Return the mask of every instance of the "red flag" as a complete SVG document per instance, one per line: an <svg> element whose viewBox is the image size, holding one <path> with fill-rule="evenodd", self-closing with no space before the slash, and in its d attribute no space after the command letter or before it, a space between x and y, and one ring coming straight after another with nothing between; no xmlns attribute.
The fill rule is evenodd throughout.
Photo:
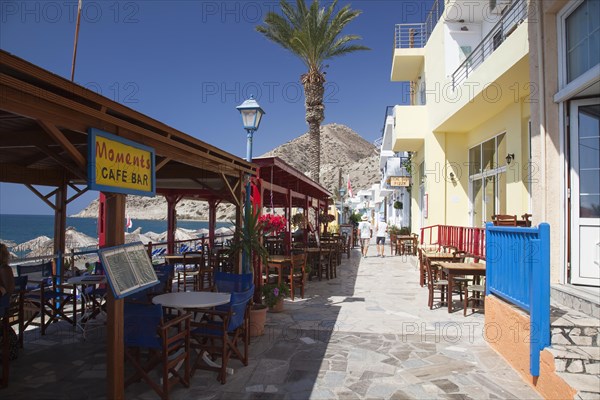
<svg viewBox="0 0 600 400"><path fill-rule="evenodd" d="M351 184L349 175L348 173L347 184L347 192L349 197L353 197Z"/></svg>

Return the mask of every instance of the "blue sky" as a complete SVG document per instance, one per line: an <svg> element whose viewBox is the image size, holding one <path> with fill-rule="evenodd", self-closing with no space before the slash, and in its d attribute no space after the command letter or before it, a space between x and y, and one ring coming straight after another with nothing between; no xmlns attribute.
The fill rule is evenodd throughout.
<svg viewBox="0 0 600 400"><path fill-rule="evenodd" d="M254 140L254 157L307 132L304 117L304 100L299 78L306 68L295 56L266 39L254 29L269 11L279 12L278 1L90 1L84 0L75 77L76 82L197 138L241 157L245 157L245 135L236 106L253 93L266 113ZM433 1L364 0L351 2L339 1L340 6L349 3L364 13L348 26L346 32L361 35L362 41L372 51L357 52L328 62L325 98L326 110L325 123L344 123L370 142L380 137L386 105L404 104L405 88L401 83L389 82L393 49L394 23L423 22ZM66 78L70 78L77 1L4 1L0 1L0 48ZM25 214L52 214L51 209L21 185L0 184L0 213ZM98 195L90 192L71 204L67 213L74 214Z"/></svg>

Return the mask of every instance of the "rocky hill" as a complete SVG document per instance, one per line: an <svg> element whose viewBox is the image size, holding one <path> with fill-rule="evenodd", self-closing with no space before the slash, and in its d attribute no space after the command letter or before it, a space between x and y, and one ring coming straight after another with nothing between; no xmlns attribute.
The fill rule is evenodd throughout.
<svg viewBox="0 0 600 400"><path fill-rule="evenodd" d="M380 181L378 149L372 144L364 139L349 127L339 124L329 124L321 127L321 168L320 181L323 186L333 193L337 192L338 184L339 170L342 169L342 183L343 187L349 174L352 187L354 193L361 189L365 189ZM308 146L308 132L260 156L265 157L277 156L300 171L308 173L308 156L305 150ZM162 196L151 198L135 196L127 196L127 213L134 219L166 219L166 202ZM186 200L182 200L177 207L178 219L208 220L208 208L205 202ZM74 217L96 217L98 210L98 201L94 201ZM231 205L222 205L217 212L217 220L230 220L233 216Z"/></svg>

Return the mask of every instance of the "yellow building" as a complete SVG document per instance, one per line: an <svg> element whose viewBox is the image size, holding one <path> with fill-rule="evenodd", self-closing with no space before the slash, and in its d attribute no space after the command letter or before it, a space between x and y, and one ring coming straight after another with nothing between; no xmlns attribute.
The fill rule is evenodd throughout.
<svg viewBox="0 0 600 400"><path fill-rule="evenodd" d="M419 24L400 24L396 26L396 40L391 75L392 81L409 81L408 105L397 105L394 110L394 151L412 151L412 230L418 233L420 227L436 225L482 226L495 214L508 214L520 216L531 211L530 146L530 96L528 22L527 1L499 2L492 9L487 1L452 0L444 2L439 0L425 23Z"/></svg>

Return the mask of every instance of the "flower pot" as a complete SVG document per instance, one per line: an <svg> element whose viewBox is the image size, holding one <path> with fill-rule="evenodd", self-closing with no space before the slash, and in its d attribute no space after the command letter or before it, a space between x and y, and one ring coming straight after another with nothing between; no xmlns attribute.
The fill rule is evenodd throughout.
<svg viewBox="0 0 600 400"><path fill-rule="evenodd" d="M260 336L264 334L264 329L266 320L267 306L260 304L255 304L250 311L250 330L249 334L252 337Z"/></svg>
<svg viewBox="0 0 600 400"><path fill-rule="evenodd" d="M269 312L273 312L275 313L282 312L284 308L283 298L280 298L274 306L270 307L269 308Z"/></svg>

